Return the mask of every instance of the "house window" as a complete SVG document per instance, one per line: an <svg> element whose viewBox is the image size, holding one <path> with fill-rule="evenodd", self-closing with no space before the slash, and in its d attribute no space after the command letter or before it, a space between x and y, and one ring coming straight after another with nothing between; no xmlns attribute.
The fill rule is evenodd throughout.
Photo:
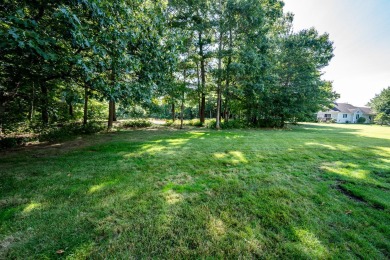
<svg viewBox="0 0 390 260"><path fill-rule="evenodd" d="M358 113L356 116L356 119L359 119L360 115Z"/></svg>
<svg viewBox="0 0 390 260"><path fill-rule="evenodd" d="M343 118L347 118L348 115L347 114L343 114Z"/></svg>
<svg viewBox="0 0 390 260"><path fill-rule="evenodd" d="M372 120L372 118L373 117L369 116L369 120Z"/></svg>
<svg viewBox="0 0 390 260"><path fill-rule="evenodd" d="M325 114L324 117L327 118L331 118L331 114Z"/></svg>

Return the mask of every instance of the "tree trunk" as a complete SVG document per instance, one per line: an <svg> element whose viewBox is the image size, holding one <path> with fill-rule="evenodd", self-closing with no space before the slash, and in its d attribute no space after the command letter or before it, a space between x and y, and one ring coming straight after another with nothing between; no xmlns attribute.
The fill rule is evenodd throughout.
<svg viewBox="0 0 390 260"><path fill-rule="evenodd" d="M223 113L224 117L224 121L227 122L229 121L228 106L228 98L226 95L224 102L224 111Z"/></svg>
<svg viewBox="0 0 390 260"><path fill-rule="evenodd" d="M216 121L216 129L219 130L220 130L221 110L221 102L222 104L221 95L222 72L221 74L222 67L222 28L220 27L219 41L218 46L218 71L217 90L217 102Z"/></svg>
<svg viewBox="0 0 390 260"><path fill-rule="evenodd" d="M229 94L230 76L230 66L232 58L231 56L232 54L233 43L232 35L232 31L230 27L229 32L229 55L227 64L226 69L226 76L225 95L224 116L225 123L229 121L229 111L228 107L229 103Z"/></svg>
<svg viewBox="0 0 390 260"><path fill-rule="evenodd" d="M183 124L184 108L184 94L183 97L181 101L181 105L180 118L180 129L183 129Z"/></svg>
<svg viewBox="0 0 390 260"><path fill-rule="evenodd" d="M183 129L184 111L184 105L185 93L185 89L184 91L183 89L181 103L180 120L180 129ZM184 89L186 88L186 70L185 68L183 73L184 79Z"/></svg>
<svg viewBox="0 0 390 260"><path fill-rule="evenodd" d="M198 98L198 115L200 119L201 116L201 89L200 89L201 87L199 71L199 63L197 60L196 64L197 68L197 82Z"/></svg>
<svg viewBox="0 0 390 260"><path fill-rule="evenodd" d="M200 118L200 122L203 124L205 121L205 86L206 82L205 73L205 59L203 49L202 33L200 31L198 35L199 49L200 62L201 78L201 101Z"/></svg>
<svg viewBox="0 0 390 260"><path fill-rule="evenodd" d="M114 102L115 101L111 100L109 102L109 108L108 123L108 129L111 129L113 125L114 113Z"/></svg>
<svg viewBox="0 0 390 260"><path fill-rule="evenodd" d="M175 106L174 102L172 102L171 107L171 114L173 122L175 122Z"/></svg>
<svg viewBox="0 0 390 260"><path fill-rule="evenodd" d="M205 93L201 93L201 102L200 117L200 122L203 124L205 121Z"/></svg>
<svg viewBox="0 0 390 260"><path fill-rule="evenodd" d="M46 83L41 83L40 85L42 94L41 103L41 115L42 121L44 124L48 124L49 122L48 104L49 103L48 98L48 89Z"/></svg>
<svg viewBox="0 0 390 260"><path fill-rule="evenodd" d="M28 119L31 122L33 120L34 114L34 103L35 95L35 91L34 82L33 84L33 88L32 95L31 99L29 112Z"/></svg>
<svg viewBox="0 0 390 260"><path fill-rule="evenodd" d="M116 122L117 121L116 110L116 103L114 100L113 105L113 121Z"/></svg>
<svg viewBox="0 0 390 260"><path fill-rule="evenodd" d="M85 89L84 98L84 108L83 121L83 125L86 125L88 120L88 88L85 84L84 91Z"/></svg>

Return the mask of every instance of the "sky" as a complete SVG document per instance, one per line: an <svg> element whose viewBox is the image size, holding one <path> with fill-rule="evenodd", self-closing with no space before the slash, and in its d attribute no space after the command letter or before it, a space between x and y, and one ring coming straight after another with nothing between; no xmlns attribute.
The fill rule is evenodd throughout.
<svg viewBox="0 0 390 260"><path fill-rule="evenodd" d="M294 13L294 31L314 27L321 33L327 32L334 43L334 57L327 68L325 68L323 78L332 81L334 90L341 95L338 102L347 102L356 106L365 106L375 94L379 94L381 90L390 86L390 0L284 0L285 4L284 11Z"/></svg>

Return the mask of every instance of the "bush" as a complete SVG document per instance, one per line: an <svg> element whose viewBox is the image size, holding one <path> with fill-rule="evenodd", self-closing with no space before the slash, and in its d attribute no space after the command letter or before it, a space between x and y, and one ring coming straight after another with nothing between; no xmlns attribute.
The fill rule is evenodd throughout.
<svg viewBox="0 0 390 260"><path fill-rule="evenodd" d="M91 122L84 125L77 123L73 123L65 125L61 125L54 127L48 127L40 134L39 141L49 141L49 142L66 140L75 135L91 134L99 132L105 130L105 124L101 122Z"/></svg>
<svg viewBox="0 0 390 260"><path fill-rule="evenodd" d="M357 121L357 123L362 124L364 124L366 122L366 118L362 117L359 117Z"/></svg>
<svg viewBox="0 0 390 260"><path fill-rule="evenodd" d="M223 129L235 129L246 128L247 126L245 122L244 121L236 120L231 120L227 122L223 121L220 124L220 128ZM212 120L207 123L207 127L212 129L216 129L216 120Z"/></svg>
<svg viewBox="0 0 390 260"><path fill-rule="evenodd" d="M25 137L15 136L13 137L7 137L0 139L0 149L5 149L14 148L20 146L26 145L27 142L30 142L36 140L36 137Z"/></svg>
<svg viewBox="0 0 390 260"><path fill-rule="evenodd" d="M148 120L142 119L138 119L136 120L131 120L127 121L121 125L124 127L127 128L139 128L148 127L152 126L152 123Z"/></svg>
<svg viewBox="0 0 390 260"><path fill-rule="evenodd" d="M383 125L383 124L387 125L385 124L390 124L390 115L386 114L382 112L378 114L377 114L374 119L374 122L377 124Z"/></svg>
<svg viewBox="0 0 390 260"><path fill-rule="evenodd" d="M163 125L166 126L172 126L174 124L173 120L166 120L165 124Z"/></svg>
<svg viewBox="0 0 390 260"><path fill-rule="evenodd" d="M193 119L189 121L188 120L188 125L192 126L201 127L204 125L199 121L201 120L197 119Z"/></svg>

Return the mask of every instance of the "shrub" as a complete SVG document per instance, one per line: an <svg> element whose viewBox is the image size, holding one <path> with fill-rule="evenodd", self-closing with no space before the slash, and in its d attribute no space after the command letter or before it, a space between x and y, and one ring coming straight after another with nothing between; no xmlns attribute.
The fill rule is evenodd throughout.
<svg viewBox="0 0 390 260"><path fill-rule="evenodd" d="M244 121L236 120L231 120L227 122L223 121L220 124L220 128L223 129L235 129L246 128L247 126L245 122ZM207 123L207 127L212 129L216 129L216 120L212 120Z"/></svg>
<svg viewBox="0 0 390 260"><path fill-rule="evenodd" d="M377 114L374 119L374 122L377 124L383 125L384 124L390 124L390 115L386 114L382 112L378 114Z"/></svg>
<svg viewBox="0 0 390 260"><path fill-rule="evenodd" d="M366 122L366 118L362 117L359 117L357 121L357 123L362 124L364 124Z"/></svg>
<svg viewBox="0 0 390 260"><path fill-rule="evenodd" d="M36 137L27 137L16 136L12 137L5 137L1 139L0 140L0 149L5 149L14 148L20 146L26 145L27 142L30 142L36 140Z"/></svg>
<svg viewBox="0 0 390 260"><path fill-rule="evenodd" d="M193 126L195 126L200 127L204 125L200 122L200 121L199 119L193 119L189 121L188 124L188 125Z"/></svg>
<svg viewBox="0 0 390 260"><path fill-rule="evenodd" d="M174 124L173 120L166 120L165 124L163 125L166 126L172 126Z"/></svg>
<svg viewBox="0 0 390 260"><path fill-rule="evenodd" d="M39 141L49 141L49 142L66 140L75 135L90 134L96 133L105 130L105 124L100 122L91 122L84 125L77 123L73 123L65 125L60 125L53 127L48 127L40 134Z"/></svg>
<svg viewBox="0 0 390 260"><path fill-rule="evenodd" d="M139 128L148 127L152 126L152 123L148 120L142 119L138 119L136 120L131 120L127 121L121 125L124 127L127 128Z"/></svg>

